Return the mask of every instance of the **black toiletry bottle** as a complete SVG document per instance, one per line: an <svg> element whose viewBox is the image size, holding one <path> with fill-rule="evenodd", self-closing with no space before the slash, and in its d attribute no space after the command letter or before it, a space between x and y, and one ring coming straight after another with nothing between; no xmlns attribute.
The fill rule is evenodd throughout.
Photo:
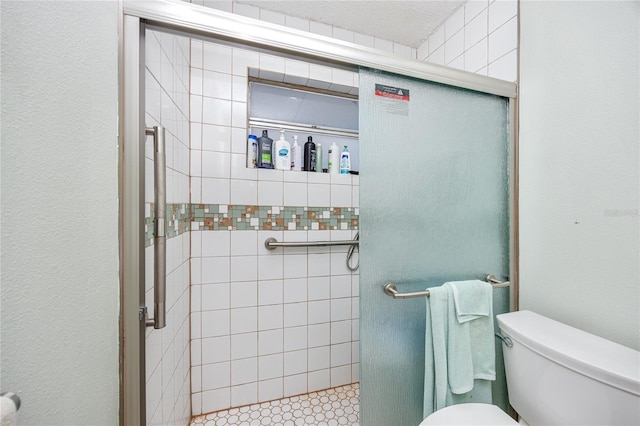
<svg viewBox="0 0 640 426"><path fill-rule="evenodd" d="M273 169L272 151L273 145L273 140L268 137L268 131L263 129L262 135L257 142L258 147L257 160L257 167L262 168Z"/></svg>
<svg viewBox="0 0 640 426"><path fill-rule="evenodd" d="M306 171L315 172L316 164L316 148L315 144L312 140L312 136L308 136L308 140L304 146L304 151L303 170Z"/></svg>

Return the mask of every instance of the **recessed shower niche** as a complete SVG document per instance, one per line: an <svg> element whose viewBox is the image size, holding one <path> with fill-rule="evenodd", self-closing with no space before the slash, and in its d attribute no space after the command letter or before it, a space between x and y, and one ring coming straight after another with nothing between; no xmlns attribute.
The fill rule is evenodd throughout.
<svg viewBox="0 0 640 426"><path fill-rule="evenodd" d="M327 172L329 167L329 149L334 143L339 154L346 147L350 155L350 171L359 172L358 107L358 88L352 86L273 73L266 74L278 80L267 80L260 78L260 69L249 69L249 127L251 134L261 137L263 130L267 130L270 138L274 140L279 139L279 130L285 130L285 138L292 146L295 139L302 150L309 137L322 153L317 154L321 162L318 169Z"/></svg>

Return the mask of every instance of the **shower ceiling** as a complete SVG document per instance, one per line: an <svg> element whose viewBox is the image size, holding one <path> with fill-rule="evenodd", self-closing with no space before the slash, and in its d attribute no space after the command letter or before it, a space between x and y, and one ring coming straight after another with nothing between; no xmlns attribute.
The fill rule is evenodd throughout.
<svg viewBox="0 0 640 426"><path fill-rule="evenodd" d="M442 0L438 1L430 0L415 1L395 0L325 0L321 1L313 0L234 0L235 3L251 5L267 10L278 12L291 16L315 21L363 34L395 42L407 46L417 48L454 12L462 5L465 1Z"/></svg>

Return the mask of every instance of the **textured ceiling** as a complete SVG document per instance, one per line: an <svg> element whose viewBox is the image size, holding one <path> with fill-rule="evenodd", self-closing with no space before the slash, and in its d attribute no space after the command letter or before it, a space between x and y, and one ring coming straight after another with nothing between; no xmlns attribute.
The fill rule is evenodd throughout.
<svg viewBox="0 0 640 426"><path fill-rule="evenodd" d="M439 26L458 8L464 3L463 1L443 0L416 0L412 1L400 0L326 0L322 1L314 0L234 0L238 3L252 5L268 10L283 13L290 16L311 20L323 23L416 48L420 46L428 37Z"/></svg>

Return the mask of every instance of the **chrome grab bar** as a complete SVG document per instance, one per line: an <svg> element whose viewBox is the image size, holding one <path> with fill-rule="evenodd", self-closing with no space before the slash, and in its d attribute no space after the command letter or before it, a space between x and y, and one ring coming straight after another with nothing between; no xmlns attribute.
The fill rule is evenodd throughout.
<svg viewBox="0 0 640 426"><path fill-rule="evenodd" d="M276 238L270 237L265 240L265 247L269 250L273 250L279 247L308 247L331 246L341 246L346 245L355 246L359 245L359 241L357 240L322 241L294 242L278 242Z"/></svg>
<svg viewBox="0 0 640 426"><path fill-rule="evenodd" d="M146 319L145 323L147 327L153 327L158 330L166 327L166 163L165 140L165 128L157 125L152 128L145 128L145 134L154 137L154 317Z"/></svg>
<svg viewBox="0 0 640 426"><path fill-rule="evenodd" d="M430 297L430 291L426 290L417 292L399 293L395 284L393 283L386 283L383 288L385 294L389 295L395 299L404 299L418 297ZM498 288L511 286L509 281L500 281L496 279L494 275L488 275L484 280L491 284L493 288Z"/></svg>

